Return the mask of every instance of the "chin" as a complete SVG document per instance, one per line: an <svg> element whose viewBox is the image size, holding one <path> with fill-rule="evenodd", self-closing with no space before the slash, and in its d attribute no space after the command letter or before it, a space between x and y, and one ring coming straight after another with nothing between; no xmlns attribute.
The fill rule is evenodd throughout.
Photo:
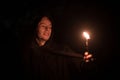
<svg viewBox="0 0 120 80"><path fill-rule="evenodd" d="M48 38L42 38L46 41L50 39Z"/></svg>

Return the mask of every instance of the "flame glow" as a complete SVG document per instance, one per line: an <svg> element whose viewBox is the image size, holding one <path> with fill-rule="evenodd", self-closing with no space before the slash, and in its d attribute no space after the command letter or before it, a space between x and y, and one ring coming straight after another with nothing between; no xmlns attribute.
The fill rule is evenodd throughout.
<svg viewBox="0 0 120 80"><path fill-rule="evenodd" d="M90 39L90 37L88 33L87 32L83 32L83 34L86 39Z"/></svg>

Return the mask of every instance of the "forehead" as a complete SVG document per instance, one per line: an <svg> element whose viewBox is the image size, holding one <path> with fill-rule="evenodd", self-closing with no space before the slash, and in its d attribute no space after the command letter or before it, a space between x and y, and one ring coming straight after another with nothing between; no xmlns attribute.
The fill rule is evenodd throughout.
<svg viewBox="0 0 120 80"><path fill-rule="evenodd" d="M44 24L51 24L51 22L49 18L47 17L42 17L42 18L39 22L39 23Z"/></svg>

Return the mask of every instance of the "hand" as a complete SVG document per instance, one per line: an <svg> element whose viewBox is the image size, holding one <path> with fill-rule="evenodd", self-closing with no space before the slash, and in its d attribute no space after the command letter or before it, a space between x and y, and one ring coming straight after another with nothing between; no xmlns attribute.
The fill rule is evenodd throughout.
<svg viewBox="0 0 120 80"><path fill-rule="evenodd" d="M84 54L84 58L85 62L88 62L93 59L92 56L93 55L88 53L90 52L85 52Z"/></svg>

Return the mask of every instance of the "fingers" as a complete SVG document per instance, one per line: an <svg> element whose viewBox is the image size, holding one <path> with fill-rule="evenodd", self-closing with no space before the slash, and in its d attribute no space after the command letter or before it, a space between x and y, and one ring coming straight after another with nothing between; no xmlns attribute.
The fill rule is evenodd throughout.
<svg viewBox="0 0 120 80"><path fill-rule="evenodd" d="M89 62L90 60L91 58L92 60L92 54L89 54L89 52L85 52L84 54L84 58L85 62Z"/></svg>

